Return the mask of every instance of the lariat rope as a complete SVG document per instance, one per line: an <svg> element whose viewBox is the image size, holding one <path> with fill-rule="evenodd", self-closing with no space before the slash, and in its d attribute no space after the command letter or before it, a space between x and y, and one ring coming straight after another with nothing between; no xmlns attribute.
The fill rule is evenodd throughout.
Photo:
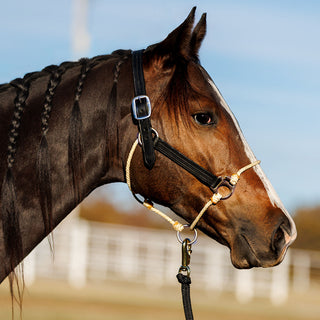
<svg viewBox="0 0 320 320"><path fill-rule="evenodd" d="M172 220L170 217L158 209L154 207L152 203L146 199L142 202L136 198L136 197L132 189L131 184L130 171L131 163L135 150L139 143L138 139L136 139L129 153L126 165L126 178L127 184L130 190L133 194L136 199L143 204L144 207L157 214L163 218L170 223L175 231L180 231L180 232L185 228L182 224L177 221Z"/></svg>
<svg viewBox="0 0 320 320"><path fill-rule="evenodd" d="M126 181L128 186L134 197L148 209L153 212L157 214L163 218L170 223L175 231L182 231L185 227L180 223L172 219L167 215L158 209L153 206L152 202L146 199L143 202L137 198L135 194L132 189L130 171L132 159L135 151L139 143L139 139L136 139L133 144L130 151L127 159L126 168ZM190 226L190 230L194 229L196 225L203 215L211 205L216 205L223 197L217 190L210 199L204 206ZM242 173L255 166L259 164L260 160L251 163L238 170L237 173L231 175L229 182L233 186L235 186L239 180Z"/></svg>
<svg viewBox="0 0 320 320"><path fill-rule="evenodd" d="M207 210L211 205L215 205L221 200L222 196L222 195L217 191L204 206L190 226L190 229L193 230L200 219ZM231 175L229 183L230 182L234 187L240 179L240 175L247 170L257 165L262 161L258 160L246 166L237 171L237 173Z"/></svg>

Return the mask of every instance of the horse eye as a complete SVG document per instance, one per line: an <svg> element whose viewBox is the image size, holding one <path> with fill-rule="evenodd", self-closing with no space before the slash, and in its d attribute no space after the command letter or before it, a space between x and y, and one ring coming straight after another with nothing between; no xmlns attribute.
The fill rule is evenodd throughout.
<svg viewBox="0 0 320 320"><path fill-rule="evenodd" d="M214 124L214 121L212 115L210 113L206 112L207 113L198 113L194 115L193 116L193 117L196 122L197 123L201 125L210 125Z"/></svg>

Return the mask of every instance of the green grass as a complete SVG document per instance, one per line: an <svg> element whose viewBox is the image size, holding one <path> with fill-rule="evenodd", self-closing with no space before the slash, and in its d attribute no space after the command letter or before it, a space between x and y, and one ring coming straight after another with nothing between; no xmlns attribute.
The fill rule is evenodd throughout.
<svg viewBox="0 0 320 320"><path fill-rule="evenodd" d="M184 320L179 284L172 288L159 288L135 284L112 282L101 285L91 285L82 289L75 289L62 282L53 281L38 282L27 288L24 296L23 311L23 320L148 320ZM320 319L320 289L314 289L306 294L296 295L291 295L289 299L285 304L273 307L267 299L254 299L251 303L239 304L231 294L219 294L198 291L191 288L192 300L195 320L202 320L303 320ZM5 284L0 287L0 320L11 319L11 300L8 288ZM19 312L15 311L15 318L19 320Z"/></svg>

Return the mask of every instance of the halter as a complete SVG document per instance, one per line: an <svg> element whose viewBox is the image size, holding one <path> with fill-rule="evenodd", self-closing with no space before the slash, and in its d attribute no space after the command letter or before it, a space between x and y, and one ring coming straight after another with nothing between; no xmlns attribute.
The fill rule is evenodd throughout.
<svg viewBox="0 0 320 320"><path fill-rule="evenodd" d="M256 161L242 168L236 173L230 176L217 176L208 171L181 153L166 142L162 140L156 130L152 128L150 119L151 113L151 105L149 97L146 94L143 70L142 57L144 50L132 51L132 67L135 96L132 102L132 109L133 121L138 127L139 133L138 138L134 143L131 149L127 160L126 169L126 181L134 197L148 209L160 215L173 225L173 228L179 232L183 230L184 226L178 222L173 220L159 210L155 208L150 200L141 201L132 190L131 186L130 169L132 158L137 146L141 144L143 155L144 165L150 170L153 168L156 159L155 154L155 150L159 152L191 174L203 184L210 188L214 195L210 199L204 206L190 226L190 230L194 229L199 220L211 205L215 205L221 200L225 200L231 197L242 173L247 170L259 164L261 161ZM228 195L223 196L218 192L221 187L226 187L229 191Z"/></svg>

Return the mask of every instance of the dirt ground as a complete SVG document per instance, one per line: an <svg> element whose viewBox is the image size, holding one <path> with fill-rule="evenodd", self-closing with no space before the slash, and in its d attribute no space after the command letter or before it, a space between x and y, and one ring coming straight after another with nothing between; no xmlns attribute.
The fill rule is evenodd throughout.
<svg viewBox="0 0 320 320"><path fill-rule="evenodd" d="M184 320L179 284L174 288L154 288L140 284L133 284L113 282L91 285L81 289L72 288L64 282L54 281L38 282L26 288L23 304L23 320L137 320L158 320L162 319L169 320ZM287 302L279 306L273 306L267 299L254 299L251 303L242 304L237 302L232 294L218 295L214 293L196 291L191 288L192 300L195 320L202 320L281 320L303 320L320 319L320 288L314 289L306 294L291 296ZM11 319L11 300L8 287L6 283L0 285L0 320ZM19 319L19 311L15 309L15 319Z"/></svg>

